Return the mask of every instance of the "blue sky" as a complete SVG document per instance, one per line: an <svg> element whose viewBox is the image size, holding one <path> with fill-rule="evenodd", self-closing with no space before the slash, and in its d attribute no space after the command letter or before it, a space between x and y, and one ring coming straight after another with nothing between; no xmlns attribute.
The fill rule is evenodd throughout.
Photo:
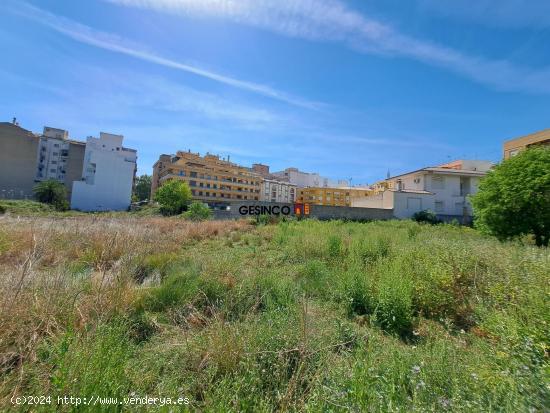
<svg viewBox="0 0 550 413"><path fill-rule="evenodd" d="M126 146L138 149L138 173L149 173L159 154L185 150L216 153L246 165L262 161L276 171L290 166L340 179L353 178L353 184L370 183L384 177L389 169L394 174L459 158L500 159L502 140L550 127L550 2L541 0L254 0L30 0L3 0L0 4L0 120L7 121L16 115L22 127L38 132L45 125L67 129L76 140L103 131L124 134Z"/></svg>

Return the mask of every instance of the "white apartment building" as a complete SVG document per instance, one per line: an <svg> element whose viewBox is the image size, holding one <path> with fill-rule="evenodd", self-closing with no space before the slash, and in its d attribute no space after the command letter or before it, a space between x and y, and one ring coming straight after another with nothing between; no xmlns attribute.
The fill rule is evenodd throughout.
<svg viewBox="0 0 550 413"><path fill-rule="evenodd" d="M284 179L300 188L309 187L340 187L349 185L348 181L333 181L328 178L320 176L318 173L311 173L300 171L296 168L287 168L283 171L272 173L272 175L280 179Z"/></svg>
<svg viewBox="0 0 550 413"><path fill-rule="evenodd" d="M73 191L71 201L71 208L86 211L126 210L130 206L133 183L136 169L137 154L135 150L122 147L123 136L101 132L99 138L87 137L81 181L73 182Z"/></svg>
<svg viewBox="0 0 550 413"><path fill-rule="evenodd" d="M290 203L294 203L296 199L297 186L289 182L282 181L273 179L268 179L264 178L261 184L260 199L261 201L272 202Z"/></svg>
<svg viewBox="0 0 550 413"><path fill-rule="evenodd" d="M424 210L430 210L441 216L471 217L473 215L472 208L467 196L477 193L479 181L492 166L491 162L485 161L460 160L435 167L429 167L390 178L379 184L378 188L386 185L386 190L372 196L362 198L352 199L352 206L359 207L393 209L395 218L410 218L414 213Z"/></svg>

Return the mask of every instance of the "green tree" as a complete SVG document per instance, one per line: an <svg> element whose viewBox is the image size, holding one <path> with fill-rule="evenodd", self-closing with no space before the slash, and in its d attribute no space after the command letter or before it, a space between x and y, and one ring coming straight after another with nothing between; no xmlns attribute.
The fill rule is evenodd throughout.
<svg viewBox="0 0 550 413"><path fill-rule="evenodd" d="M189 207L187 212L184 213L184 217L191 220L198 221L206 220L210 218L212 214L210 208L205 204L201 202L193 201Z"/></svg>
<svg viewBox="0 0 550 413"><path fill-rule="evenodd" d="M508 239L522 235L533 234L537 246L548 246L550 239L550 149L541 147L528 149L496 166L480 183L479 192L470 198L474 207L475 225L484 232L496 236L500 239Z"/></svg>
<svg viewBox="0 0 550 413"><path fill-rule="evenodd" d="M180 180L170 180L160 187L155 193L154 200L159 203L161 213L165 215L176 215L182 213L187 207L191 199L191 191L187 183Z"/></svg>
<svg viewBox="0 0 550 413"><path fill-rule="evenodd" d="M139 201L143 201L149 199L151 190L152 177L149 175L144 174L144 175L139 176L136 180L134 191L135 200Z"/></svg>
<svg viewBox="0 0 550 413"><path fill-rule="evenodd" d="M67 191L64 185L56 180L51 179L49 180L43 181L34 186L33 191L37 200L40 202L52 205L58 210L65 210L69 209L69 205L67 199Z"/></svg>

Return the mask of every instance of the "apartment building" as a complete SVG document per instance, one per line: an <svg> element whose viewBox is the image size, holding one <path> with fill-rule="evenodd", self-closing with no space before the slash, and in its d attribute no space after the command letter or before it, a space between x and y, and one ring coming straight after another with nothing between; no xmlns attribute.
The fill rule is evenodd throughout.
<svg viewBox="0 0 550 413"><path fill-rule="evenodd" d="M287 168L283 171L275 172L272 175L278 179L285 180L295 185L300 188L311 187L342 187L349 184L345 181L333 181L328 178L320 176L318 173L312 173L304 172L292 167L293 168Z"/></svg>
<svg viewBox="0 0 550 413"><path fill-rule="evenodd" d="M550 146L550 129L547 129L517 138L504 142L503 147L503 155L504 159L509 159L509 158L530 147L535 146L541 145L546 146Z"/></svg>
<svg viewBox="0 0 550 413"><path fill-rule="evenodd" d="M272 202L287 203L294 203L296 199L297 190L297 186L288 182L272 179L268 179L264 178L261 184L260 201Z"/></svg>
<svg viewBox="0 0 550 413"><path fill-rule="evenodd" d="M410 218L414 213L424 210L430 210L441 216L472 217L472 209L467 196L477 193L479 181L492 168L492 163L488 161L466 160L460 160L434 167L429 167L392 177L375 185L374 194L368 197L357 197L352 200L351 206L358 207L393 209L395 218Z"/></svg>
<svg viewBox="0 0 550 413"><path fill-rule="evenodd" d="M175 156L167 155L161 155L158 161L153 165L153 173L151 197L162 184L171 179L178 179L187 182L191 189L193 199L206 203L212 207L225 207L232 202L247 200L260 200L262 176L249 168L235 164L218 156L207 153L204 157L197 153L179 151Z"/></svg>
<svg viewBox="0 0 550 413"><path fill-rule="evenodd" d="M44 127L43 133L39 138L35 182L38 182L52 179L64 184L67 189L69 201L71 197L73 181L81 180L86 143L69 139L69 133L65 130L49 127Z"/></svg>
<svg viewBox="0 0 550 413"><path fill-rule="evenodd" d="M100 138L88 137L86 143L83 166L81 172L81 179L74 182L71 200L71 208L86 211L126 210L130 206L132 190L136 171L137 154L136 150L123 147L123 136L100 132Z"/></svg>
<svg viewBox="0 0 550 413"><path fill-rule="evenodd" d="M83 163L85 143L69 139L69 134L65 130L48 127L44 127L42 135L36 134L20 127L15 119L10 123L0 123L0 198L23 199L30 199L34 197L33 188L38 182L50 179L54 179L65 185L70 199L72 186L72 181L80 179Z"/></svg>
<svg viewBox="0 0 550 413"><path fill-rule="evenodd" d="M270 169L268 165L256 163L252 165L251 171L262 176L260 195L260 201L270 202L291 203L295 203L297 191L297 186L289 182L288 179L280 177L270 173Z"/></svg>
<svg viewBox="0 0 550 413"><path fill-rule="evenodd" d="M307 188L298 188L297 202L316 205L339 206L352 206L352 199L366 197L370 195L372 191L370 188L354 187L307 187Z"/></svg>

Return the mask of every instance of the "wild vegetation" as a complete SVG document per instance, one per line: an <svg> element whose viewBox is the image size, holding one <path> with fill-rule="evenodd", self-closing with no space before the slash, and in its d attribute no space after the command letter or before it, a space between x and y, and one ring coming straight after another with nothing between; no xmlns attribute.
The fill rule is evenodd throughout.
<svg viewBox="0 0 550 413"><path fill-rule="evenodd" d="M67 200L67 191L65 186L61 183L53 179L51 179L40 182L34 186L33 191L36 198L39 202L53 206L57 211L64 211L69 209L69 203Z"/></svg>
<svg viewBox="0 0 550 413"><path fill-rule="evenodd" d="M483 237L474 229L445 225L433 226L404 221L362 223L294 221L263 225L261 221L191 222L176 218L116 216L20 217L0 215L0 287L2 300L0 318L0 403L9 409L12 395L60 395L118 397L137 395L190 398L189 410L212 411L489 411L510 412L547 411L550 404L549 342L550 250ZM72 410L70 406L41 406L44 411ZM123 406L103 406L103 411L134 410Z"/></svg>
<svg viewBox="0 0 550 413"><path fill-rule="evenodd" d="M528 234L533 236L537 245L542 246L548 246L550 242L550 150L545 147L535 147L523 151L495 166L481 182L479 192L471 198L474 207L476 227L482 231L504 240Z"/></svg>
<svg viewBox="0 0 550 413"><path fill-rule="evenodd" d="M160 206L160 212L164 215L169 216L178 215L185 211L191 202L192 194L188 184L186 182L178 180L170 180L165 183L155 192L154 199Z"/></svg>

